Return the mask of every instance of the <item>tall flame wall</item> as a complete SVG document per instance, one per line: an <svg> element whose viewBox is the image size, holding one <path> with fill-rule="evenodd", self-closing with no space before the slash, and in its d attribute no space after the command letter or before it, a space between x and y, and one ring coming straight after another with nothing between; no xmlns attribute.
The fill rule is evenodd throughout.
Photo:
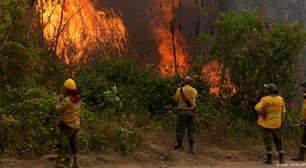
<svg viewBox="0 0 306 168"><path fill-rule="evenodd" d="M105 0L105 1L97 3L97 9L108 6L117 9L121 12L129 35L128 40L129 46L128 48L132 57L138 58L137 60L144 63L158 65L160 60L158 49L158 45L154 39L151 22L154 18L157 10L163 11L154 7L156 4L161 6L163 5L160 0L124 0L126 1L118 0ZM177 23L181 32L188 43L187 52L195 52L193 43L199 31L213 32L213 25L217 15L221 9L223 5L221 0L175 0L177 1L181 1L181 5L176 10L176 15Z"/></svg>

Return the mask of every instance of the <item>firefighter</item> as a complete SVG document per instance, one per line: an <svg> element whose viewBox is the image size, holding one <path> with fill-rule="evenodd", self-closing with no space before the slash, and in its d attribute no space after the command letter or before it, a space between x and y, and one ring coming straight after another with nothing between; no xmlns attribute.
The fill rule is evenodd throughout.
<svg viewBox="0 0 306 168"><path fill-rule="evenodd" d="M279 163L282 164L284 163L284 154L282 140L282 130L281 128L283 123L286 110L285 103L283 99L279 94L278 90L275 84L266 84L264 85L265 91L267 96L263 97L257 105L256 103L255 109L259 115L257 123L261 129L264 138L264 142L267 154L266 153L267 157L264 163L267 164L273 164L272 159L273 142L275 143L277 151L278 151L279 155Z"/></svg>
<svg viewBox="0 0 306 168"><path fill-rule="evenodd" d="M193 148L195 140L194 139L195 126L194 125L195 116L197 111L196 108L196 102L198 95L197 90L191 86L192 80L191 76L186 76L181 82L180 86L177 90L175 95L173 99L178 104L177 107L177 113L176 134L176 140L177 144L174 147L175 150L182 150L183 148L183 139L185 132L185 127L187 126L188 135L189 141L189 154L194 154Z"/></svg>
<svg viewBox="0 0 306 168"><path fill-rule="evenodd" d="M303 88L304 88L303 103L303 107L301 113L301 118L304 124L302 125L304 125L304 129L302 138L299 152L298 156L294 158L291 159L294 161L304 161L305 159L306 143L306 83L304 83Z"/></svg>
<svg viewBox="0 0 306 168"><path fill-rule="evenodd" d="M80 122L81 100L80 95L78 94L75 81L71 79L67 79L64 83L64 96L61 95L57 97L57 102L56 109L59 114L61 119L60 128L59 127L60 132L58 146L58 151L56 163L56 168L66 168L70 166L71 156L73 160L72 168L79 168L78 153L77 135L80 127ZM67 141L69 145L67 147Z"/></svg>

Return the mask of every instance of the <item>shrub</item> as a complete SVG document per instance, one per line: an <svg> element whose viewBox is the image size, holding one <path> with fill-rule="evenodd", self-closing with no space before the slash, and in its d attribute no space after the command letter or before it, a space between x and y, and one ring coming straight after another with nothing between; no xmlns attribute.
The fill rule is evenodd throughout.
<svg viewBox="0 0 306 168"><path fill-rule="evenodd" d="M0 112L0 134L3 135L0 139L1 143L0 149L0 153L5 154L15 153L20 155L27 154L42 154L50 151L54 146L56 138L56 131L57 121L55 115L55 109L53 106L55 102L55 95L42 88L19 88L17 89L7 86L4 92L5 94L1 101L5 106Z"/></svg>
<svg viewBox="0 0 306 168"><path fill-rule="evenodd" d="M118 91L115 95L119 97L123 104L123 108L125 112L143 112L152 116L160 114L164 111L164 106L171 100L176 88L175 79L163 78L152 72L145 71L134 62L127 59L112 58L112 59L101 61L80 70L77 75L77 80L80 86L80 90L83 98L84 98L87 105L90 106L91 111L101 112L107 108L107 96L105 95L105 91L112 90L110 86L116 86Z"/></svg>
<svg viewBox="0 0 306 168"><path fill-rule="evenodd" d="M81 118L82 127L79 135L81 148L86 151L96 150L100 150L104 151L109 150L118 150L124 155L134 150L138 144L142 142L141 128L137 128L134 126L129 126L115 120L122 118L122 116L118 117L110 116L112 113L107 114L107 112L102 113L97 113L91 112L87 110L83 110ZM135 122L134 120L130 122ZM112 117L110 121L110 117Z"/></svg>

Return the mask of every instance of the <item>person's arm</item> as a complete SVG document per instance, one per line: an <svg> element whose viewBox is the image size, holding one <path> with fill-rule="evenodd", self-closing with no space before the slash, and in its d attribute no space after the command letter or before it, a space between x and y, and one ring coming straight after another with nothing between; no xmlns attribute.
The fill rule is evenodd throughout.
<svg viewBox="0 0 306 168"><path fill-rule="evenodd" d="M256 110L258 114L264 114L264 106L263 99L262 99L259 101L260 102L255 105L255 110Z"/></svg>
<svg viewBox="0 0 306 168"><path fill-rule="evenodd" d="M198 93L196 89L194 89L194 90L194 102L193 106L196 107L197 106L196 103L197 105Z"/></svg>
<svg viewBox="0 0 306 168"><path fill-rule="evenodd" d="M177 103L179 101L180 95L180 88L178 88L175 95L174 94L173 101Z"/></svg>
<svg viewBox="0 0 306 168"><path fill-rule="evenodd" d="M63 110L64 112L67 107L67 101L64 97L62 100L58 101L58 102L56 106L56 111L59 113L63 113ZM58 99L60 99L59 97Z"/></svg>

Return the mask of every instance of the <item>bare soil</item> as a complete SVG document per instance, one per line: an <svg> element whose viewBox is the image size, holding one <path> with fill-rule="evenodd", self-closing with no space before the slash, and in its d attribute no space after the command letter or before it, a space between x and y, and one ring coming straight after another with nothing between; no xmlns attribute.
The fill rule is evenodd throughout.
<svg viewBox="0 0 306 168"><path fill-rule="evenodd" d="M84 168L226 168L265 168L288 167L296 167L300 168L304 167L306 168L306 163L300 162L301 163L288 161L287 164L282 165L278 165L276 158L273 165L264 165L261 160L255 161L248 160L247 153L243 154L243 152L233 151L222 151L219 157L200 154L192 155L182 152L171 151L169 154L151 156L146 153L135 153L127 157L123 157L118 155L113 156L98 154L93 154L81 155L80 158L81 167ZM49 155L41 158L33 159L29 160L9 159L1 159L0 164L1 168L54 168L54 155Z"/></svg>
<svg viewBox="0 0 306 168"><path fill-rule="evenodd" d="M118 153L100 153L80 154L80 163L82 168L266 168L287 167L306 168L306 162L291 162L290 158L294 153L287 153L287 164L281 165L277 165L277 157L274 158L274 165L266 165L262 164L264 157L264 150L263 146L258 146L246 149L232 149L215 147L218 145L206 144L200 141L196 144L195 149L196 153L195 155L191 155L186 152L187 150L181 152L172 150L173 140L174 135L165 132L155 131L150 133L145 140L146 143L140 147L138 147L136 151L125 156L123 156ZM26 159L6 158L0 159L0 168L54 168L55 159L55 155L47 155L38 158L30 159ZM187 149L186 144L184 149Z"/></svg>

